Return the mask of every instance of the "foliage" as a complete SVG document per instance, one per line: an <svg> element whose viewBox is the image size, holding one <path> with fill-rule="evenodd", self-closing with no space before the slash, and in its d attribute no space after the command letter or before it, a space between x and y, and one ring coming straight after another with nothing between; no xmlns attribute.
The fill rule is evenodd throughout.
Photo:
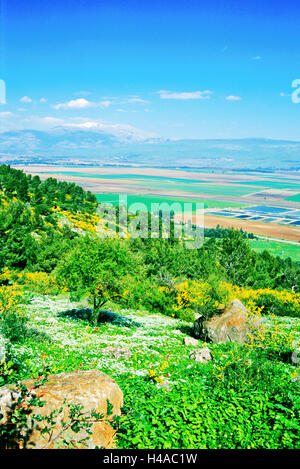
<svg viewBox="0 0 300 469"><path fill-rule="evenodd" d="M24 338L26 331L26 326L27 318L23 307L19 306L22 300L22 295L18 289L15 285L13 286L0 286L0 328L3 335L11 341L15 342Z"/></svg>
<svg viewBox="0 0 300 469"><path fill-rule="evenodd" d="M94 311L91 320L96 325L100 315L100 309L110 300L119 301L124 294L122 281L128 273L135 272L138 276L137 257L131 253L125 243L118 240L110 239L99 240L90 236L86 236L77 240L75 246L64 259L62 259L57 268L56 273L58 281L69 290L78 294L80 297L88 295L93 305Z"/></svg>
<svg viewBox="0 0 300 469"><path fill-rule="evenodd" d="M299 448L299 391L293 384L287 384L283 387L281 368L277 369L271 363L256 359L251 364L241 358L239 353L238 359L227 363L224 372L225 380L219 381L208 371L209 365L193 368L193 376L186 371L181 383L174 384L171 391L164 388L159 389L153 384L138 378L122 382L125 395L126 408L120 420L118 444L120 448L141 449L195 449L254 449Z"/></svg>

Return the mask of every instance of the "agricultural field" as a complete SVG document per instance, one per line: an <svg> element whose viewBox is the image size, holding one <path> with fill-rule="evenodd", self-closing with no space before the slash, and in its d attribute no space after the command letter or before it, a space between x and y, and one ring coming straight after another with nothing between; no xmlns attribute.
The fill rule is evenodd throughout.
<svg viewBox="0 0 300 469"><path fill-rule="evenodd" d="M224 202L220 200L216 200L188 198L168 197L158 196L144 195L135 195L127 194L127 201L129 212L131 204L139 203L144 204L146 209L149 211L151 210L151 204L156 203L162 204L165 203L171 205L175 203L180 205L182 211L184 208L185 203L193 204L193 212L195 209L197 204L203 204L203 209L210 208L223 208L228 207L228 202ZM97 201L103 203L108 203L119 204L119 194L96 194ZM245 206L247 204L240 203L231 203L230 205L231 207L240 208Z"/></svg>
<svg viewBox="0 0 300 469"><path fill-rule="evenodd" d="M204 169L151 168L130 166L114 167L57 167L44 165L23 167L27 173L38 174L42 180L50 176L62 181L73 182L96 194L98 201L117 200L117 194L128 194L128 204L137 202L145 204L149 211L152 202L167 203L179 202L182 207L185 202L202 203L205 210L205 221L209 227L220 225L226 228L230 226L260 235L295 241L300 240L299 216L291 217L300 210L300 179L298 173L262 173L222 171L215 171ZM244 209L232 216L226 212L234 212L237 208ZM264 212L256 211L256 207L265 207ZM221 213L213 213L211 209L222 209ZM279 211L288 215L276 216Z"/></svg>
<svg viewBox="0 0 300 469"><path fill-rule="evenodd" d="M300 203L300 193L297 194L289 197L288 198L287 200L295 201Z"/></svg>
<svg viewBox="0 0 300 469"><path fill-rule="evenodd" d="M300 262L300 245L285 243L269 239L256 239L254 240L250 240L250 244L252 248L256 251L260 252L264 250L268 251L275 256L279 256L283 258L290 257L292 260Z"/></svg>

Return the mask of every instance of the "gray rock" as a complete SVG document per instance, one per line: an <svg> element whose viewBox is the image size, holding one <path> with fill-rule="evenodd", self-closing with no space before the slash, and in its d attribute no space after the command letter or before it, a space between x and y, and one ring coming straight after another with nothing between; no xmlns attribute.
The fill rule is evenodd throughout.
<svg viewBox="0 0 300 469"><path fill-rule="evenodd" d="M127 359L131 357L132 356L132 352L129 349L115 346L111 346L104 349L103 348L103 353L106 355L108 355L116 359L123 358L123 359Z"/></svg>
<svg viewBox="0 0 300 469"><path fill-rule="evenodd" d="M198 340L191 337L185 337L184 340L184 344L188 346L198 346L199 343Z"/></svg>
<svg viewBox="0 0 300 469"><path fill-rule="evenodd" d="M213 358L210 351L208 347L203 347L205 348L197 349L190 353L189 357L194 360L201 363L206 363L212 360Z"/></svg>

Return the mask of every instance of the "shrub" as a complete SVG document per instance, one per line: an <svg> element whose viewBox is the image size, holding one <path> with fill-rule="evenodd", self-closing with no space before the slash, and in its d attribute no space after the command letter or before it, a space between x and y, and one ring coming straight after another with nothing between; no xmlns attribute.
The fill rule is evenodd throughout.
<svg viewBox="0 0 300 469"><path fill-rule="evenodd" d="M22 299L22 295L16 286L0 286L0 326L2 334L12 342L20 341L24 339L26 332L26 326L27 318L23 308L19 305Z"/></svg>
<svg viewBox="0 0 300 469"><path fill-rule="evenodd" d="M274 314L277 316L283 316L300 317L300 294L293 292L273 290L269 288L255 290L251 289L234 286L230 284L224 284L228 290L231 298L238 298L246 304L253 302L257 307L262 308L262 314Z"/></svg>

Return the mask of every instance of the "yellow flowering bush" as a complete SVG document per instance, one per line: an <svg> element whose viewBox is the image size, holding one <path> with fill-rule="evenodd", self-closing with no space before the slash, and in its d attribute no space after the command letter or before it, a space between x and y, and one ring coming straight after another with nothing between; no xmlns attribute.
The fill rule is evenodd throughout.
<svg viewBox="0 0 300 469"><path fill-rule="evenodd" d="M163 374L164 370L168 367L168 362L166 359L164 362L155 368L156 367L153 367L148 370L148 379L156 383L162 383L164 382L164 378Z"/></svg>
<svg viewBox="0 0 300 469"><path fill-rule="evenodd" d="M255 328L248 333L248 339L246 345L249 349L263 349L271 351L269 352L283 353L286 351L290 351L293 347L297 332L295 328L287 329L285 325L281 324L278 319L275 315L271 314L270 316L272 320L272 327L268 327L265 325L261 324L259 328Z"/></svg>
<svg viewBox="0 0 300 469"><path fill-rule="evenodd" d="M45 272L24 272L12 271L5 267L0 275L0 281L5 281L14 282L14 285L19 286L23 285L29 287L31 291L41 294L48 294L53 295L61 293L65 293L68 291L66 287L58 284L56 279L53 274L49 274Z"/></svg>
<svg viewBox="0 0 300 469"><path fill-rule="evenodd" d="M214 280L209 282L203 281L186 280L186 281L176 284L174 288L174 300L173 309L179 317L186 320L186 317L191 316L191 312L203 315L204 317L208 317L218 312L224 308L227 301L228 294L226 288L220 283Z"/></svg>
<svg viewBox="0 0 300 469"><path fill-rule="evenodd" d="M225 283L224 285L228 290L230 299L239 298L246 306L255 304L257 307L262 308L263 314L274 314L278 316L285 316L300 317L300 295L299 293L284 291L273 290L269 288L253 290L253 289L240 287Z"/></svg>
<svg viewBox="0 0 300 469"><path fill-rule="evenodd" d="M195 312L204 316L208 317L223 310L229 302L235 299L239 299L247 308L250 316L255 316L268 315L300 317L300 294L293 292L273 290L269 288L255 290L250 288L239 287L226 282L219 282L216 280L207 281L203 280L187 280L179 282L174 279L172 285L165 285L157 287L157 295L168 298L171 305L171 310L168 303L168 308L165 313L170 314L171 312L182 319L192 320L192 316ZM160 301L161 304L167 306L166 302Z"/></svg>
<svg viewBox="0 0 300 469"><path fill-rule="evenodd" d="M1 330L4 335L5 336L12 341L20 340L20 337L24 335L26 319L26 312L20 304L22 300L22 294L20 290L16 284L12 286L0 286L0 324Z"/></svg>

